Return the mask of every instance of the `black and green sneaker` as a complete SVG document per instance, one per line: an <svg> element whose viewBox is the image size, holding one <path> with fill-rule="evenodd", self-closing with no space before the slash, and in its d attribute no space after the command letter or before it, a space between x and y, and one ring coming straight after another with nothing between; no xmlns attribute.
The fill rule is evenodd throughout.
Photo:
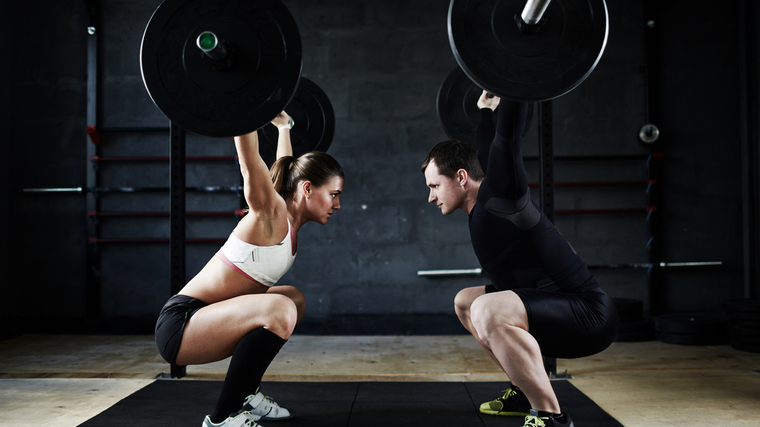
<svg viewBox="0 0 760 427"><path fill-rule="evenodd" d="M551 414L546 412L530 409L530 413L526 417L523 427L574 427L574 424L568 415L564 413L560 414Z"/></svg>
<svg viewBox="0 0 760 427"><path fill-rule="evenodd" d="M504 395L492 401L481 404L479 411L485 414L505 416L528 416L530 412L531 406L527 398L517 386L513 385L507 390L503 390Z"/></svg>

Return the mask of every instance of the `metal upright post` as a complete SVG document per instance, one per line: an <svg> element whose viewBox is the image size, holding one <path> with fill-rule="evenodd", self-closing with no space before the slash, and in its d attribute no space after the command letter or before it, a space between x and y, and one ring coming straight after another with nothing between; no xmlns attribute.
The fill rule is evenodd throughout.
<svg viewBox="0 0 760 427"><path fill-rule="evenodd" d="M544 213L551 222L554 223L554 187L553 164L554 164L553 153L552 101L545 101L540 103L538 108L539 116L539 171L540 205Z"/></svg>
<svg viewBox="0 0 760 427"><path fill-rule="evenodd" d="M176 295L185 284L185 211L186 207L185 198L186 191L185 174L185 146L186 139L185 130L172 122L170 129L170 249L170 295ZM171 365L171 377L180 378L186 375L186 368Z"/></svg>
<svg viewBox="0 0 760 427"><path fill-rule="evenodd" d="M98 35L100 12L100 0L85 0L89 16L87 54L87 125L97 127L98 121ZM99 223L90 219L87 223L87 232L88 240L86 257L87 261L86 288L86 318L91 319L98 319L101 315L101 289L99 273L100 267L98 249L95 241L99 235ZM86 136L87 154L86 180L89 188L98 188L97 172L89 162L90 157L97 156L97 144L90 138ZM86 198L86 210L90 212L99 210L99 200L96 193L88 192Z"/></svg>
<svg viewBox="0 0 760 427"><path fill-rule="evenodd" d="M659 74L661 69L661 40L659 16L659 3L655 0L645 0L644 5L646 61L646 123L657 125L661 127L660 102L661 87ZM647 178L650 184L647 190L647 203L648 207L647 222L649 234L647 244L648 262L653 266L659 265L663 257L663 244L659 206L662 183L661 141L657 140L646 145L649 156L647 163ZM651 267L648 273L650 315L657 315L662 314L667 311L665 282L664 274L661 268Z"/></svg>
<svg viewBox="0 0 760 427"><path fill-rule="evenodd" d="M554 162L553 149L552 100L540 102L538 110L539 146L539 175L540 205L542 210L549 220L554 224L554 179L553 166ZM557 374L557 365L556 358L544 357L544 366L546 371L550 378L566 378L568 373Z"/></svg>
<svg viewBox="0 0 760 427"><path fill-rule="evenodd" d="M739 2L740 7L738 16L740 35L739 53L740 57L740 82L741 122L742 178L743 248L744 298L760 298L760 157L758 119L760 113L758 103L758 65L757 55L758 49L756 24L758 13L756 2L749 0L743 0Z"/></svg>

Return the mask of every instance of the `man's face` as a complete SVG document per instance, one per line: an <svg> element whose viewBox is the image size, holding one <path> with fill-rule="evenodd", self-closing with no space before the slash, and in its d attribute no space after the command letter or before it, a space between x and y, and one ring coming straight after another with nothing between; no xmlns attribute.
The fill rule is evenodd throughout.
<svg viewBox="0 0 760 427"><path fill-rule="evenodd" d="M434 203L440 208L443 215L448 215L455 211L461 204L464 197L464 189L460 184L458 179L445 176L440 174L437 166L432 159L425 170L426 183L430 190L428 201L430 203Z"/></svg>

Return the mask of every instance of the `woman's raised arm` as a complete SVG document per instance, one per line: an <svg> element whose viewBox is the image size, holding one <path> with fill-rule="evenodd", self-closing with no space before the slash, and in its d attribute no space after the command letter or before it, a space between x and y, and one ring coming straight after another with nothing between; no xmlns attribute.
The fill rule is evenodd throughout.
<svg viewBox="0 0 760 427"><path fill-rule="evenodd" d="M278 138L276 154L276 160L284 156L292 156L293 154L292 145L290 137L290 131L294 125L292 118L283 110L271 123L275 125L278 129Z"/></svg>
<svg viewBox="0 0 760 427"><path fill-rule="evenodd" d="M273 212L276 208L279 196L274 189L269 173L268 167L261 157L259 150L259 140L257 132L254 132L234 138L235 144L239 159L240 169L244 183L244 195L251 212L263 213L268 211Z"/></svg>

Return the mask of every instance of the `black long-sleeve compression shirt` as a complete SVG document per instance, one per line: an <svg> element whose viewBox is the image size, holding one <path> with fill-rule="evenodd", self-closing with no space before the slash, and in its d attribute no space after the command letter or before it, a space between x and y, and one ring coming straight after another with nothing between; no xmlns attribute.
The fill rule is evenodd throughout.
<svg viewBox="0 0 760 427"><path fill-rule="evenodd" d="M484 109L476 143L478 158L486 175L480 187L475 206L470 214L469 226L473 247L482 267L490 276L495 287L499 290L522 288L541 288L565 291L578 291L598 287L583 261L562 235L531 200L527 175L522 157L521 144L522 134L526 124L528 106L503 99L498 110L498 118L494 134L491 109ZM488 134L493 132L493 139L487 139Z"/></svg>

